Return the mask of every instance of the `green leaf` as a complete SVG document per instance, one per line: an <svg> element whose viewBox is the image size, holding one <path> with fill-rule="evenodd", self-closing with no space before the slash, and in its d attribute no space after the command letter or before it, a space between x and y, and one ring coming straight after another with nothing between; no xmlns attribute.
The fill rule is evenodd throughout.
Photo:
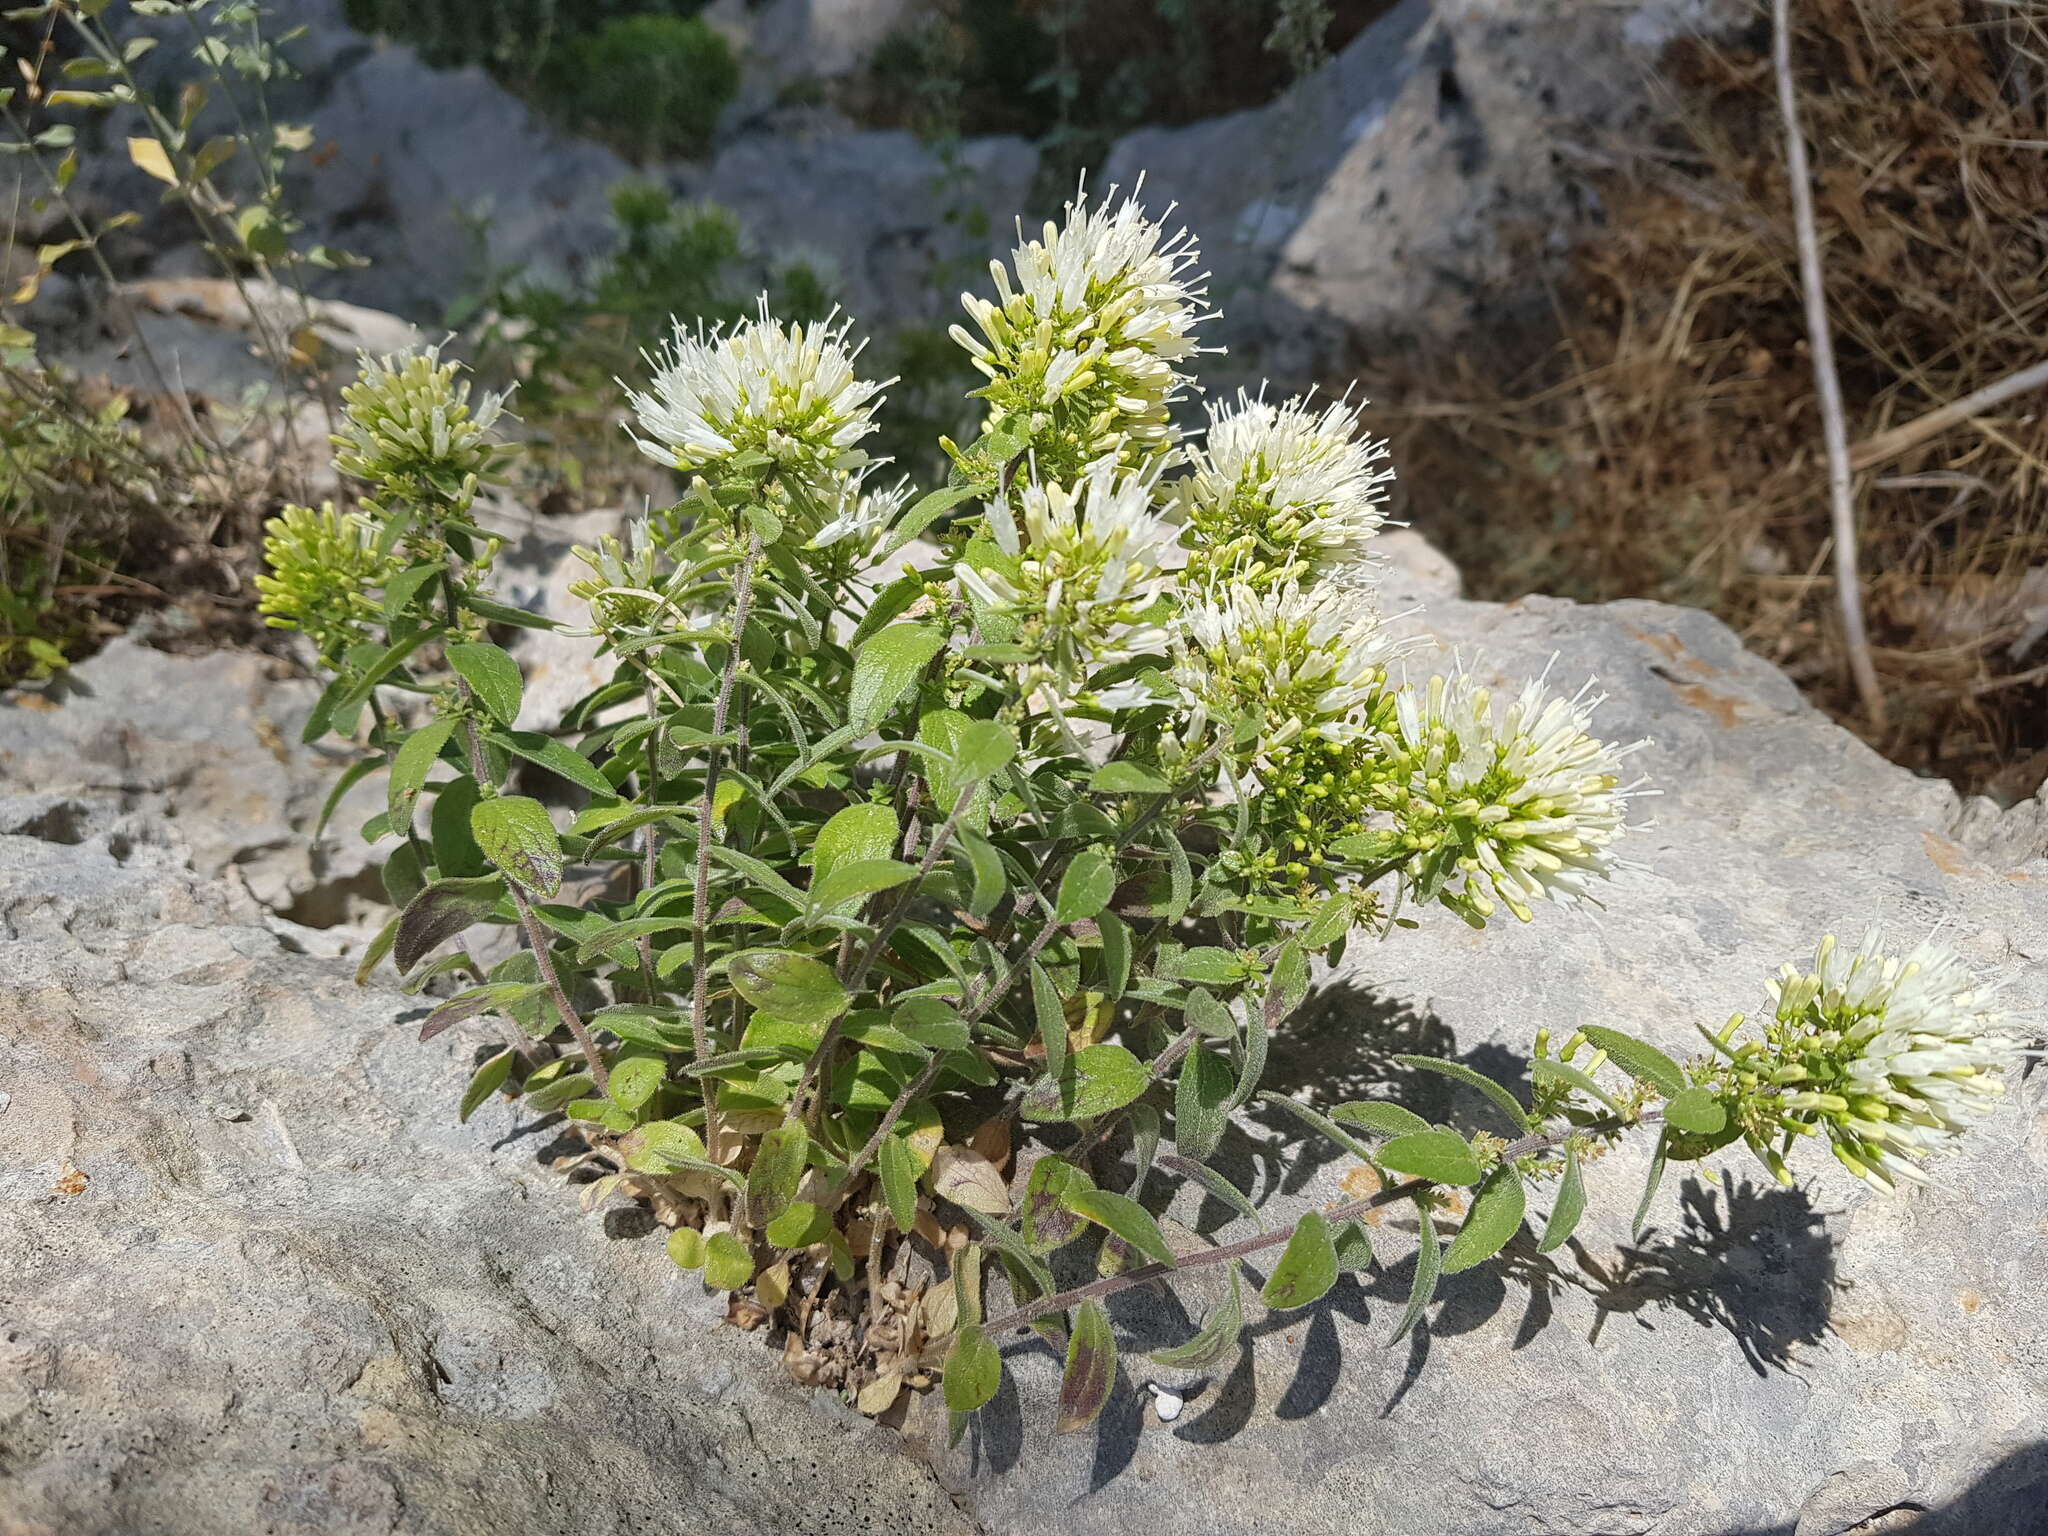
<svg viewBox="0 0 2048 1536"><path fill-rule="evenodd" d="M1227 1041L1235 1040L1237 1033L1236 1021L1229 1008L1205 989L1194 988L1189 991L1185 1012L1186 1022L1208 1038Z"/></svg>
<svg viewBox="0 0 2048 1536"><path fill-rule="evenodd" d="M428 774L457 725L455 718L435 720L410 733L396 752L387 784L387 801L390 823L394 830L402 830L410 825L414 806Z"/></svg>
<svg viewBox="0 0 2048 1536"><path fill-rule="evenodd" d="M1565 1148L1565 1169L1543 1234L1537 1246L1539 1253L1548 1253L1559 1247L1570 1237L1586 1207L1586 1197L1576 1141L1567 1141Z"/></svg>
<svg viewBox="0 0 2048 1536"><path fill-rule="evenodd" d="M1667 1097L1676 1096L1685 1090L1687 1083L1683 1070L1676 1061L1655 1047L1624 1033L1600 1026L1584 1026L1581 1031L1596 1047L1606 1051L1610 1059L1626 1073Z"/></svg>
<svg viewBox="0 0 2048 1536"><path fill-rule="evenodd" d="M640 1172L669 1173L704 1160L706 1151L703 1141L694 1128L676 1121L651 1121L632 1131L621 1144L629 1168Z"/></svg>
<svg viewBox="0 0 2048 1536"><path fill-rule="evenodd" d="M1070 1210L1105 1228L1151 1261L1172 1267L1176 1261L1155 1220L1137 1200L1096 1188L1069 1191L1065 1201Z"/></svg>
<svg viewBox="0 0 2048 1536"><path fill-rule="evenodd" d="M489 734L489 741L505 750L543 767L560 777L598 794L613 795L617 789L590 760L556 739L536 732L494 731Z"/></svg>
<svg viewBox="0 0 2048 1536"><path fill-rule="evenodd" d="M1372 1150L1365 1144L1351 1136L1333 1121L1316 1110L1284 1094L1268 1091L1257 1095L1263 1100L1290 1113L1363 1162L1372 1163L1376 1161Z"/></svg>
<svg viewBox="0 0 2048 1536"><path fill-rule="evenodd" d="M1363 1272L1372 1269L1377 1261L1368 1233L1363 1223L1353 1220L1345 1223L1332 1234L1339 1270Z"/></svg>
<svg viewBox="0 0 2048 1536"><path fill-rule="evenodd" d="M1159 1159L1161 1165L1201 1186L1207 1193L1263 1229L1266 1225L1264 1218L1245 1194L1221 1174L1199 1162L1172 1154L1162 1154Z"/></svg>
<svg viewBox="0 0 2048 1536"><path fill-rule="evenodd" d="M790 1203L781 1214L767 1224L764 1230L769 1241L779 1248L790 1249L807 1248L827 1241L832 1229L831 1216L810 1201L798 1200Z"/></svg>
<svg viewBox="0 0 2048 1536"><path fill-rule="evenodd" d="M712 1234L705 1244L704 1274L707 1285L717 1290L734 1291L748 1283L754 1275L753 1260L745 1247L729 1231Z"/></svg>
<svg viewBox="0 0 2048 1536"><path fill-rule="evenodd" d="M916 1187L919 1171L914 1153L903 1138L892 1134L884 1138L877 1154L878 1170L891 1221L899 1232L908 1233L914 1224L917 1202Z"/></svg>
<svg viewBox="0 0 2048 1536"><path fill-rule="evenodd" d="M1457 1273L1492 1257L1512 1238L1524 1218L1526 1198L1520 1175L1510 1166L1496 1166L1474 1196L1466 1220L1442 1257L1442 1273Z"/></svg>
<svg viewBox="0 0 2048 1536"><path fill-rule="evenodd" d="M552 630L559 627L555 621L545 616L479 596L471 595L463 599L463 606L471 613L491 623L530 629Z"/></svg>
<svg viewBox="0 0 2048 1536"><path fill-rule="evenodd" d="M1113 1000L1122 997L1128 987L1133 956L1132 936L1129 926L1106 909L1096 919L1102 959L1102 980L1104 995Z"/></svg>
<svg viewBox="0 0 2048 1536"><path fill-rule="evenodd" d="M1072 1433L1087 1427L1099 1416L1113 1389L1117 1364L1117 1350L1109 1321L1101 1305L1092 1299L1083 1302L1076 1313L1059 1394L1059 1409L1054 1434Z"/></svg>
<svg viewBox="0 0 2048 1536"><path fill-rule="evenodd" d="M416 650L440 631L428 629L405 637L390 645L377 656L325 714L317 705L313 717L324 724L329 718L341 724L345 735L374 690ZM327 704L324 693L319 704Z"/></svg>
<svg viewBox="0 0 2048 1536"><path fill-rule="evenodd" d="M1427 1132L1433 1128L1426 1120L1398 1105L1381 1101L1358 1101L1335 1106L1330 1111L1330 1117L1338 1122L1354 1125L1379 1136L1395 1136Z"/></svg>
<svg viewBox="0 0 2048 1536"><path fill-rule="evenodd" d="M497 646L481 643L449 644L445 652L449 664L467 683L492 716L509 727L515 722L521 701L522 687L519 667L510 655Z"/></svg>
<svg viewBox="0 0 2048 1536"><path fill-rule="evenodd" d="M1128 761L1113 761L1096 770L1088 779L1088 789L1100 793L1133 794L1169 794L1174 786L1152 769Z"/></svg>
<svg viewBox="0 0 2048 1536"><path fill-rule="evenodd" d="M1665 1108L1665 1119L1678 1130L1709 1136L1722 1131L1728 1123L1727 1111L1711 1091L1703 1087L1689 1087L1672 1097Z"/></svg>
<svg viewBox="0 0 2048 1536"><path fill-rule="evenodd" d="M733 954L728 963L728 974L741 995L756 1008L780 1020L804 1026L823 1026L846 1011L853 999L827 966L811 957L780 950L756 949Z"/></svg>
<svg viewBox="0 0 2048 1536"><path fill-rule="evenodd" d="M769 1222L782 1213L794 1198L805 1168L809 1147L807 1131L801 1122L789 1122L765 1133L757 1144L753 1163L747 1179L748 1213L757 1224Z"/></svg>
<svg viewBox="0 0 2048 1536"><path fill-rule="evenodd" d="M935 626L908 623L893 625L870 638L860 647L848 696L848 723L872 731L911 689L944 644L944 633Z"/></svg>
<svg viewBox="0 0 2048 1536"><path fill-rule="evenodd" d="M993 777L1012 761L1017 751L1017 742L1010 730L999 722L990 720L970 720L959 728L955 739L953 773L961 784L979 783Z"/></svg>
<svg viewBox="0 0 2048 1536"><path fill-rule="evenodd" d="M1410 1295L1403 1313L1388 1342L1390 1346L1405 1336L1416 1324L1435 1292L1440 1273L1440 1247L1432 1216L1432 1204L1426 1194L1416 1199L1420 1220L1419 1243Z"/></svg>
<svg viewBox="0 0 2048 1536"><path fill-rule="evenodd" d="M639 1111L663 1085L667 1074L667 1063L662 1057L635 1056L619 1061L611 1070L608 1077L608 1093L613 1101L628 1111Z"/></svg>
<svg viewBox="0 0 2048 1536"><path fill-rule="evenodd" d="M819 914L851 914L867 896L900 886L918 875L916 867L895 859L877 858L841 865L812 886L810 909Z"/></svg>
<svg viewBox="0 0 2048 1536"><path fill-rule="evenodd" d="M502 1087L508 1078L516 1057L516 1052L508 1048L485 1062L473 1075L462 1097L459 1112L459 1123L465 1123L476 1110Z"/></svg>
<svg viewBox="0 0 2048 1536"><path fill-rule="evenodd" d="M1210 1314L1195 1337L1184 1344L1150 1353L1146 1358L1165 1369L1197 1372L1215 1370L1237 1350L1243 1325L1243 1314L1240 1277L1237 1267L1232 1265L1230 1296Z"/></svg>
<svg viewBox="0 0 2048 1536"><path fill-rule="evenodd" d="M954 841L965 852L972 875L972 888L968 903L968 914L980 920L991 914L1008 891L1006 873L1000 854L984 838L963 827L956 827Z"/></svg>
<svg viewBox="0 0 2048 1536"><path fill-rule="evenodd" d="M860 803L845 807L829 818L819 830L809 858L813 868L813 888L840 866L892 857L902 834L894 811L887 805Z"/></svg>
<svg viewBox="0 0 2048 1536"><path fill-rule="evenodd" d="M1385 1143L1379 1150L1378 1161L1389 1170L1452 1185L1472 1185L1480 1179L1481 1167L1466 1140L1449 1129L1433 1129L1428 1131L1398 1136Z"/></svg>
<svg viewBox="0 0 2048 1536"><path fill-rule="evenodd" d="M563 856L558 835L544 807L536 800L521 796L503 796L478 802L470 814L471 833L490 862L528 890L544 898L551 898L560 888L563 871Z"/></svg>
<svg viewBox="0 0 2048 1536"><path fill-rule="evenodd" d="M1097 849L1085 848L1074 855L1062 875L1055 904L1055 918L1062 926L1092 918L1106 907L1114 892L1117 881L1116 870L1112 861Z"/></svg>
<svg viewBox="0 0 2048 1536"><path fill-rule="evenodd" d="M1313 1208L1302 1217L1260 1294L1265 1305L1278 1309L1291 1309L1311 1304L1325 1295L1334 1283L1338 1272L1336 1253L1324 1216Z"/></svg>
<svg viewBox="0 0 2048 1536"><path fill-rule="evenodd" d="M1235 1075L1227 1060L1197 1043L1191 1048L1183 1062L1176 1087L1174 1133L1176 1145L1184 1155L1199 1160L1209 1158L1219 1143L1228 1124L1229 1106L1235 1086Z"/></svg>
<svg viewBox="0 0 2048 1536"><path fill-rule="evenodd" d="M1034 958L1029 965L1030 984L1039 1039L1044 1049L1045 1069L1049 1076L1057 1078L1063 1069L1068 1052L1068 1026L1057 987L1042 963Z"/></svg>
<svg viewBox="0 0 2048 1536"><path fill-rule="evenodd" d="M959 1328L944 1364L942 1388L944 1401L951 1412L966 1413L974 1411L991 1399L1000 1386L1003 1367L1000 1351L980 1326L971 1324Z"/></svg>
<svg viewBox="0 0 2048 1536"><path fill-rule="evenodd" d="M549 1114L559 1111L569 1104L595 1091L595 1084L588 1072L577 1072L555 1078L537 1087L530 1085L523 1099L528 1108L538 1114Z"/></svg>
<svg viewBox="0 0 2048 1536"><path fill-rule="evenodd" d="M1070 1196L1095 1187L1085 1172L1055 1155L1045 1155L1033 1163L1019 1210L1019 1225L1023 1240L1034 1254L1048 1253L1070 1241L1083 1225L1069 1204Z"/></svg>
<svg viewBox="0 0 2048 1536"><path fill-rule="evenodd" d="M694 1271L704 1267L707 1255L707 1245L702 1231L689 1227L679 1227L672 1232L666 1245L669 1258L681 1269Z"/></svg>
<svg viewBox="0 0 2048 1536"><path fill-rule="evenodd" d="M489 874L489 863L470 830L470 815L482 797L474 779L466 774L438 788L429 818L429 840L434 863L441 877L473 878Z"/></svg>
<svg viewBox="0 0 2048 1536"><path fill-rule="evenodd" d="M1517 1131L1526 1131L1533 1128L1527 1111L1505 1086L1459 1062L1421 1055L1399 1055L1394 1058L1397 1063L1448 1077L1477 1091L1502 1110Z"/></svg>
<svg viewBox="0 0 2048 1536"><path fill-rule="evenodd" d="M1071 1053L1059 1074L1041 1079L1026 1090L1019 1110L1025 1119L1061 1121L1088 1119L1125 1106L1143 1093L1151 1080L1145 1068L1126 1048L1113 1043L1102 1043Z"/></svg>
<svg viewBox="0 0 2048 1536"><path fill-rule="evenodd" d="M1537 1058L1528 1063L1532 1080L1558 1082L1580 1090L1607 1108L1610 1112L1618 1115L1622 1112L1619 1102L1586 1073L1564 1062L1548 1058Z"/></svg>
<svg viewBox="0 0 2048 1536"><path fill-rule="evenodd" d="M1668 1128L1660 1134L1655 1146L1651 1165L1642 1196L1634 1216L1631 1229L1632 1240L1639 1241L1646 1226L1650 1210L1661 1183L1667 1160L1668 1142L1672 1134Z"/></svg>
<svg viewBox="0 0 2048 1536"><path fill-rule="evenodd" d="M387 620L396 617L417 597L422 588L437 578L447 568L439 563L429 563L412 567L398 574L385 584L382 611Z"/></svg>
<svg viewBox="0 0 2048 1536"><path fill-rule="evenodd" d="M436 880L410 900L398 920L391 953L401 974L410 971L427 953L495 911L506 887L502 876L492 875L474 879Z"/></svg>

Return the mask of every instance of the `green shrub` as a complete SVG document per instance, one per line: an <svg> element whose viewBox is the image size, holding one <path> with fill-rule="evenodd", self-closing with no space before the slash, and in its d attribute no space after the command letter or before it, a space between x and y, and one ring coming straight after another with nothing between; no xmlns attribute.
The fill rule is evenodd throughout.
<svg viewBox="0 0 2048 1536"><path fill-rule="evenodd" d="M1271 1031L1307 998L1314 964L1453 919L1476 928L1605 895L1641 784L1589 724L1599 700L1534 682L1496 692L1471 671L1403 683L1371 587L1389 474L1350 402L1220 403L1198 444L1175 425L1204 310L1193 248L1125 207L1085 208L1014 253L1003 305L975 297L956 337L989 381L975 396L992 417L926 497L869 483L880 394L843 322L791 327L766 311L724 331L674 330L648 390L627 397L639 448L689 480L683 500L584 550L573 616L524 614L492 595L492 538L472 515L494 410L430 352L372 362L349 392L340 471L371 482L361 526L301 513L276 523L266 613L321 632L334 674L305 735L368 733L387 798L369 825L398 912L368 949L363 976L390 959L412 989L462 976L420 1028L475 1036L477 1063L458 1114L513 1100L522 1116L564 1115L597 1176L584 1199L638 1198L670 1229L668 1258L774 1331L799 1379L839 1386L872 1414L939 1374L956 1436L998 1390L1012 1333L1035 1325L1066 1350L1057 1430L1093 1423L1119 1376L1112 1294L1213 1266L1230 1288L1190 1340L1149 1356L1164 1370L1222 1374L1241 1348L1244 1281L1272 1312L1314 1305L1346 1271L1393 1263L1408 1241L1376 1212L1411 1205L1418 1239L1399 1339L1426 1313L1439 1279L1494 1258L1546 1200L1538 1250L1564 1244L1587 1208L1584 1175L1623 1136L1655 1138L1641 1229L1665 1168L1743 1144L1788 1184L1787 1151L1809 1141L1885 1189L1991 1110L2027 1036L1953 951L1835 945L1778 974L1764 1017L1713 1026L1685 1062L1602 1022L1535 1028L1527 1097L1455 1060L1399 1058L1482 1094L1498 1130L1464 1134L1381 1098L1310 1106L1260 1087ZM1213 1161L1235 1111L1257 1097L1375 1174L1362 1191L1286 1225L1174 1246L1149 1186L1191 1180L1259 1226L1251 1201ZM522 672L490 626L568 624L614 669L558 720L522 721ZM947 1273L907 1315L889 1277L912 1254ZM512 928L524 947L486 968L464 937L487 924ZM540 799L526 764L578 790L573 808ZM410 693L409 725L379 705Z"/></svg>
<svg viewBox="0 0 2048 1536"><path fill-rule="evenodd" d="M719 115L738 89L739 67L725 39L701 19L642 14L621 18L580 40L549 69L549 95L569 121L643 160L702 155L708 149Z"/></svg>

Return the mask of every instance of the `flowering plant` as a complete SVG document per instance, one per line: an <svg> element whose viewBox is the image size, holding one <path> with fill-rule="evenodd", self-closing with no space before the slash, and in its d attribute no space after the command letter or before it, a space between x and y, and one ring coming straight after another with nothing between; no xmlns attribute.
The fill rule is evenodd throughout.
<svg viewBox="0 0 2048 1536"><path fill-rule="evenodd" d="M335 672L307 732L366 733L388 802L370 825L397 908L362 967L392 961L411 987L460 976L421 1030L499 1029L461 1102L464 1118L499 1096L568 1120L586 1142L591 1198L638 1197L671 1229L671 1258L732 1298L732 1317L785 1328L791 1371L882 1412L903 1389L940 1381L958 1426L997 1389L1005 1331L1034 1325L1066 1349L1061 1428L1090 1423L1113 1383L1116 1345L1101 1299L1129 1286L1278 1249L1259 1296L1268 1308L1301 1307L1376 1257L1365 1216L1400 1201L1423 1216L1407 1331L1444 1275L1490 1259L1524 1225L1530 1189L1551 1190L1538 1247L1561 1245L1585 1209L1582 1169L1611 1140L1653 1130L1656 1169L1744 1140L1778 1175L1800 1138L1823 1136L1852 1172L1889 1186L1988 1107L2018 1044L1990 997L1946 951L1821 948L1810 974L1787 969L1760 1032L1732 1020L1692 1062L1606 1027L1536 1038L1530 1103L1456 1062L1406 1058L1485 1094L1512 1136L1466 1135L1382 1099L1318 1109L1266 1094L1377 1174L1377 1193L1273 1231L1177 1253L1138 1194L1156 1164L1251 1215L1245 1195L1207 1165L1233 1112L1257 1095L1270 1036L1309 991L1312 961L1416 926L1436 906L1473 926L1590 901L1615 869L1637 783L1591 724L1598 698L1536 681L1500 696L1463 673L1408 682L1372 592L1386 471L1351 406L1239 398L1192 443L1174 423L1205 309L1192 246L1125 203L1076 204L996 275L999 301L968 299L989 422L942 486L912 502L863 451L885 384L862 379L846 321L677 332L634 405L640 445L683 477L682 499L587 551L578 625L616 665L611 679L542 731L523 717L520 668L489 636L494 625L556 626L490 595L491 540L472 507L497 458L485 431L497 413L432 352L368 363L348 402L340 466L372 487L361 514L289 513L274 525L267 611L308 631ZM1243 1306L1232 1296L1162 1367L1206 1370L1237 1347ZM1098 1278L1062 1289L1048 1257L1092 1241ZM943 1279L914 1292L896 1281L913 1256ZM1432 1218L1472 1190L1446 1246ZM1126 1135L1134 1176L1096 1155ZM1007 1308L983 1304L996 1269Z"/></svg>

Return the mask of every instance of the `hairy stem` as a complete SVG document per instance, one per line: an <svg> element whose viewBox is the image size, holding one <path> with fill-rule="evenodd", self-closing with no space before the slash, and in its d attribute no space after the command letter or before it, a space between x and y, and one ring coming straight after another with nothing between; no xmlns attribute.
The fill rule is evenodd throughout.
<svg viewBox="0 0 2048 1536"><path fill-rule="evenodd" d="M1173 1265L1155 1262L1041 1298L1032 1299L982 1325L990 1335L1025 1326L1087 1300L1104 1298L1173 1273L1229 1263L1288 1243L1307 1214L1287 1226L1179 1257ZM1662 1113L1651 1110L1630 1121L1615 1121L1592 1127L1568 1127L1552 1132L1534 1133L1509 1144L1499 1155L1501 1165L1557 1148L1573 1136L1659 1123ZM1377 1209L1411 1199L1437 1186L1435 1180L1412 1178L1321 1214L1333 1226L1360 1218Z"/></svg>
<svg viewBox="0 0 2048 1536"><path fill-rule="evenodd" d="M716 791L721 765L721 748L715 741L706 751L705 780L698 821L692 924L693 935L692 1026L694 1060L700 1062L709 1056L708 904L710 863ZM724 736L741 656L742 642L752 608L754 568L760 552L760 535L750 532L744 559L735 578L731 633L713 709L712 736ZM705 1142L712 1161L718 1161L719 1139L715 1089L710 1078L702 1078L705 1113Z"/></svg>

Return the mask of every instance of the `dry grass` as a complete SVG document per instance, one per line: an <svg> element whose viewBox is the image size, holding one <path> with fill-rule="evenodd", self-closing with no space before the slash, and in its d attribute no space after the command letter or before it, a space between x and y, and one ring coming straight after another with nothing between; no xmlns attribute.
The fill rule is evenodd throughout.
<svg viewBox="0 0 2048 1536"><path fill-rule="evenodd" d="M1873 644L1892 719L1881 732L1861 715L1844 660L1831 580L1827 490L1763 11L1738 45L1684 45L1665 61L1675 106L1662 139L1625 154L1585 148L1607 209L1604 227L1574 251L1552 294L1554 348L1503 362L1496 337L1469 348L1453 374L1378 381L1419 525L1446 546L1481 596L1508 597L1539 589L1591 599L1644 595L1713 609L1806 686L1816 700L1903 763L2009 797L2033 792L2048 758L2048 391L2025 392L1857 476L1855 488ZM1794 0L1801 107L1811 145L1826 284L1853 445L2048 358L2048 0Z"/></svg>

